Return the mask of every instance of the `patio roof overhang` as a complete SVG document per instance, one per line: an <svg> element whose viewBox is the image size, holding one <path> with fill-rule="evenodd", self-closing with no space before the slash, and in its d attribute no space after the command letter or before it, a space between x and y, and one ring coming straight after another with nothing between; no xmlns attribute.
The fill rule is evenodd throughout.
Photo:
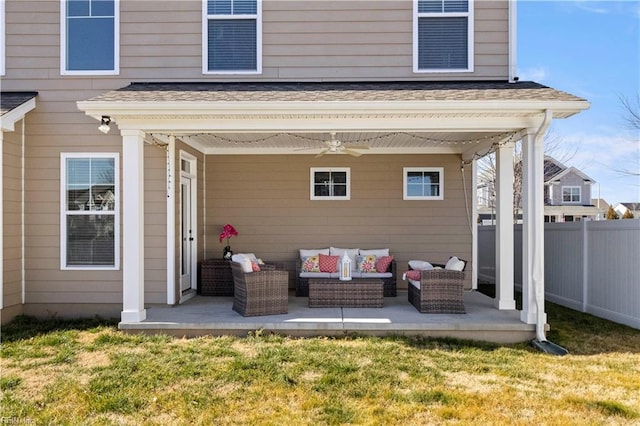
<svg viewBox="0 0 640 426"><path fill-rule="evenodd" d="M435 153L458 153L468 160L488 151L494 145L508 139L515 139L522 130L541 127L547 111L551 111L554 118L566 118L588 108L589 104L586 100L534 83L505 83L487 82L471 83L391 82L373 83L137 83L78 103L79 109L98 120L107 115L122 130L140 130L159 139L173 135L207 154L277 154L310 153L306 149L319 148L333 131L342 142L370 146L368 154Z"/></svg>

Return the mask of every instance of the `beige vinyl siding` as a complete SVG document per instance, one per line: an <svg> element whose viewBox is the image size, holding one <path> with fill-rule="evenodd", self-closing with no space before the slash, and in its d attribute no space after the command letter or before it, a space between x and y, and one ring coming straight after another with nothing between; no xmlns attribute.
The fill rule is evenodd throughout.
<svg viewBox="0 0 640 426"><path fill-rule="evenodd" d="M167 160L166 147L146 144L144 151L144 193L145 201L144 205L145 267L145 302L150 303L167 303L167 224L166 219L167 201L167 185L166 180ZM125 205L123 205L123 214L127 214Z"/></svg>
<svg viewBox="0 0 640 426"><path fill-rule="evenodd" d="M288 262L291 268L301 248L344 247L369 249L389 247L397 262L399 271L398 287L407 287L400 278L409 260L416 259L444 262L452 255L471 260L471 235L465 203L459 155L366 155L356 159L346 155L328 155L316 160L313 155L251 156L211 156L206 159L207 243L205 257L219 258L223 247L216 238L225 223L232 223L240 233L230 241L234 252L252 252L266 260ZM444 167L444 201L403 201L403 167ZM351 200L331 201L310 201L310 167L351 167ZM467 173L467 189L472 184Z"/></svg>
<svg viewBox="0 0 640 426"><path fill-rule="evenodd" d="M22 163L22 131L23 121L15 123L15 132L3 132L2 151L2 182L3 186L2 201L2 210L3 214L2 221L3 266L2 273L3 304L0 308L5 308L22 305Z"/></svg>
<svg viewBox="0 0 640 426"><path fill-rule="evenodd" d="M93 78L80 76L60 76L60 31L59 0L7 2L7 78L27 89L34 89L32 80L37 80L37 90L60 89L58 100L70 95L75 99L86 99L79 91L83 89L106 89L124 86L132 81L172 81L279 80L504 80L508 78L508 2L504 0L475 0L475 44L474 53L475 71L471 73L412 73L413 19L412 2L408 0L371 1L263 0L263 73L259 75L202 75L202 2L193 0L176 2L140 0L121 2L120 75Z"/></svg>

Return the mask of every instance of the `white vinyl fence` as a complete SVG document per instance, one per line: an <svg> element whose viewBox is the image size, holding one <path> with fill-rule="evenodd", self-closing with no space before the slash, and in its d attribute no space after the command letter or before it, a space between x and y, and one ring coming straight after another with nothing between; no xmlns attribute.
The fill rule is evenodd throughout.
<svg viewBox="0 0 640 426"><path fill-rule="evenodd" d="M628 220L588 221L564 223L545 223L545 299L567 307L640 329L640 220L630 219ZM478 275L480 279L495 282L495 226L478 226ZM521 287L522 279L522 225L514 225L514 262L514 281L517 287Z"/></svg>

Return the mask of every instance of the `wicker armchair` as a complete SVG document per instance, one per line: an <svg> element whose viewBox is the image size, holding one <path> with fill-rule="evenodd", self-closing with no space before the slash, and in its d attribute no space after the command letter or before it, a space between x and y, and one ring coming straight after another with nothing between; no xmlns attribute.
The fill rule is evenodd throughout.
<svg viewBox="0 0 640 426"><path fill-rule="evenodd" d="M269 267L257 272L245 273L239 263L230 261L234 283L234 297L233 310L244 316L254 316L280 314L286 314L288 311L288 272Z"/></svg>
<svg viewBox="0 0 640 426"><path fill-rule="evenodd" d="M463 300L465 273L462 271L456 271L443 269L421 270L420 289L410 283L408 285L408 300L420 313L445 313L462 314L466 313Z"/></svg>

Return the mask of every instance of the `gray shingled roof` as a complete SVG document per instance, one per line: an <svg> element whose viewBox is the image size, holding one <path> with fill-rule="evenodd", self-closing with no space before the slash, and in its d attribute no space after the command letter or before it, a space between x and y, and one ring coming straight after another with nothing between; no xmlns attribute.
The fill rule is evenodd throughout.
<svg viewBox="0 0 640 426"><path fill-rule="evenodd" d="M14 109L38 95L38 92L0 92L0 116L4 115Z"/></svg>
<svg viewBox="0 0 640 426"><path fill-rule="evenodd" d="M126 87L101 94L89 101L138 102L174 102L178 101L219 102L247 101L252 102L267 101L511 101L515 100L532 101L574 101L585 102L582 98L533 82L510 83L506 82L309 82L293 83L271 82L249 83L133 83Z"/></svg>

